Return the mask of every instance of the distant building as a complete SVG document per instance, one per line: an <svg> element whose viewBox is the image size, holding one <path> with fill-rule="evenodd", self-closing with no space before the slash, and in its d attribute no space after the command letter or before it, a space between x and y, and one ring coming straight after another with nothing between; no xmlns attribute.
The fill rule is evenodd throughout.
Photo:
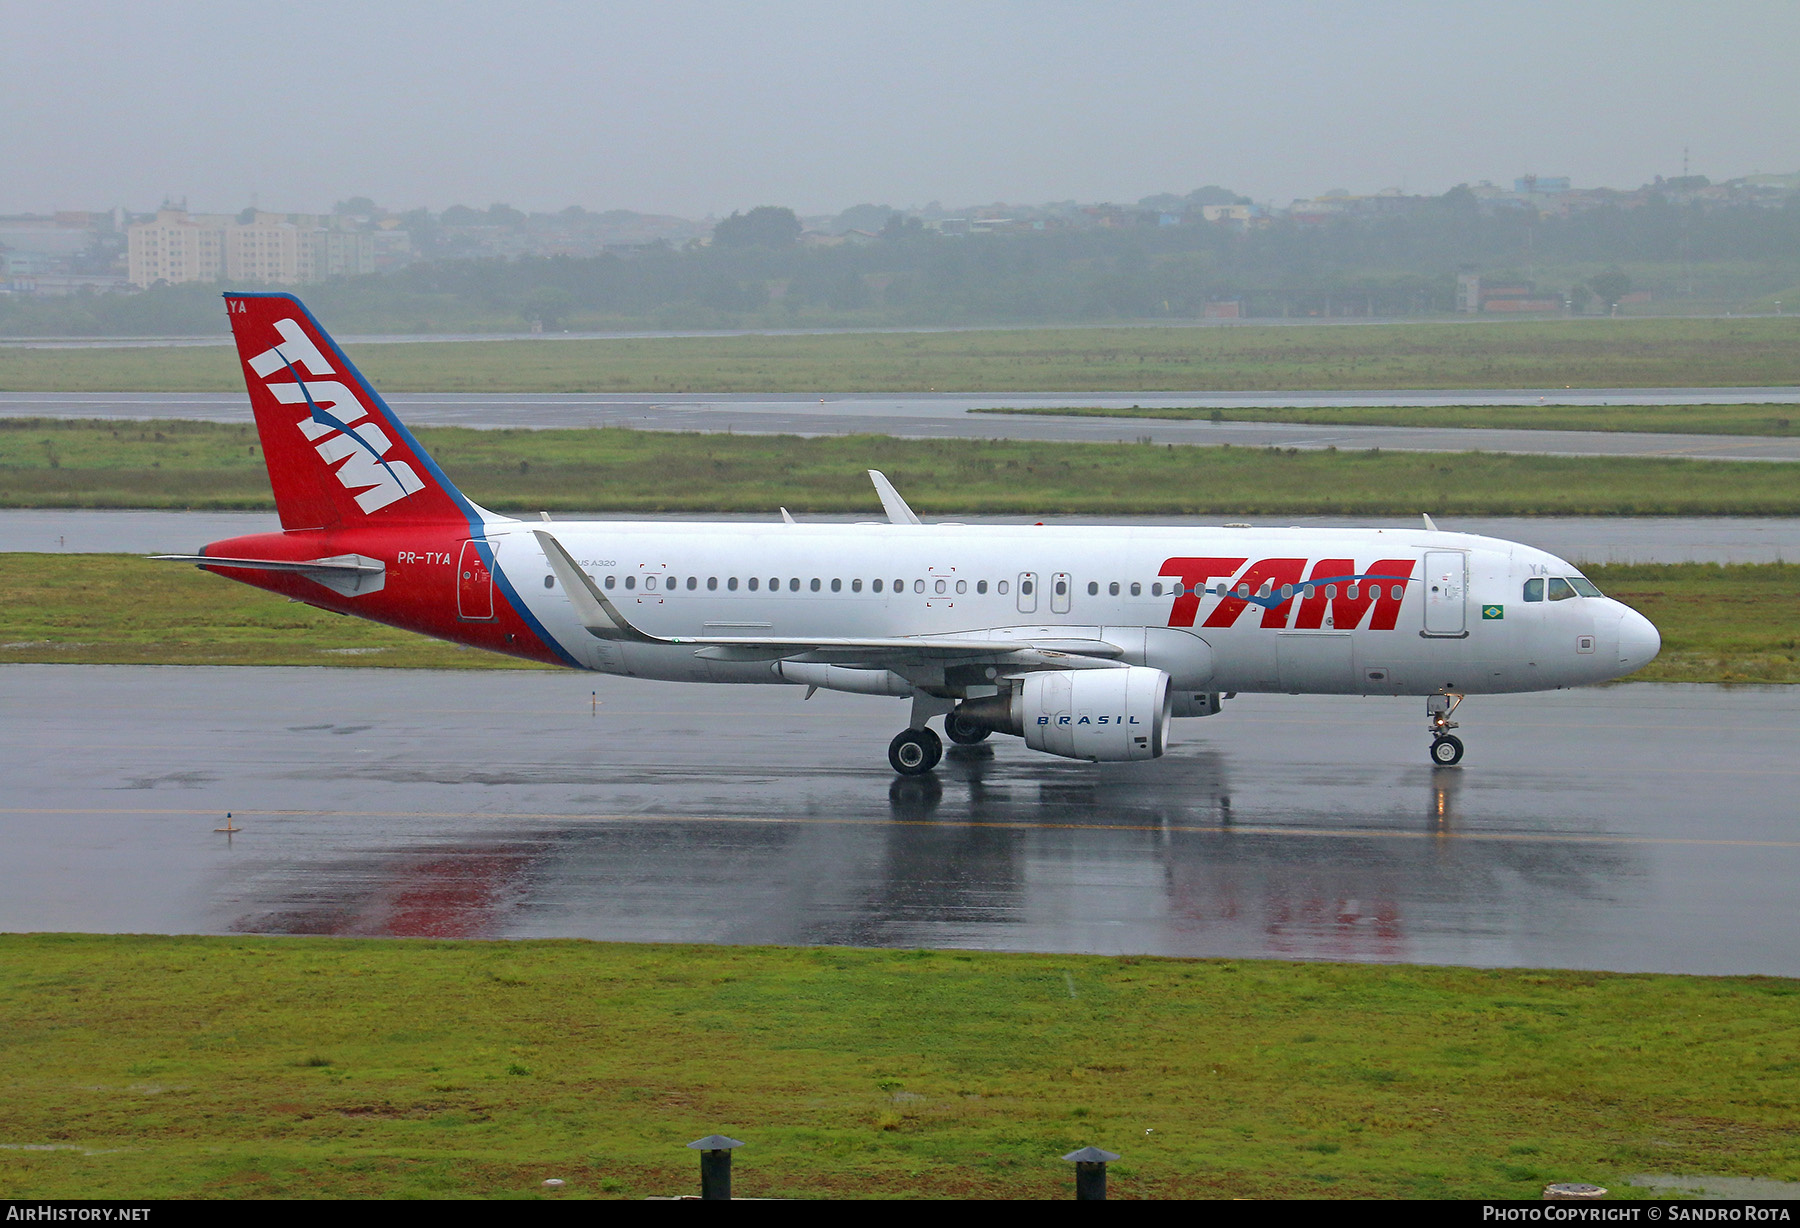
<svg viewBox="0 0 1800 1228"><path fill-rule="evenodd" d="M1478 273L1464 270L1457 276L1456 309L1460 313L1555 313L1565 307L1562 297L1540 297L1531 283L1485 283Z"/></svg>
<svg viewBox="0 0 1800 1228"><path fill-rule="evenodd" d="M1294 200L1289 210L1289 218L1303 225L1320 225L1337 218L1361 218L1401 216L1415 212L1431 204L1437 198L1406 194L1397 188L1386 188L1372 195L1352 195L1337 188L1318 198Z"/></svg>
<svg viewBox="0 0 1800 1228"><path fill-rule="evenodd" d="M172 284L221 280L225 275L226 228L232 220L228 215L191 215L184 210L168 209L159 210L154 221L134 224L128 230L128 276L131 283L141 288L161 282Z"/></svg>
<svg viewBox="0 0 1800 1228"><path fill-rule="evenodd" d="M388 254L407 245L366 231L327 227L314 216L255 212L247 222L232 215L189 214L183 209L161 209L153 221L134 224L128 230L128 277L140 289L161 282L172 284L226 280L239 283L307 284L335 276L376 272L378 246Z"/></svg>
<svg viewBox="0 0 1800 1228"><path fill-rule="evenodd" d="M1480 298L1481 280L1479 274L1473 272L1465 271L1458 274L1456 292L1456 311L1460 313L1477 313L1480 309Z"/></svg>
<svg viewBox="0 0 1800 1228"><path fill-rule="evenodd" d="M122 236L110 212L60 211L52 215L27 214L0 216L0 293L57 296L90 289L113 289L125 286Z"/></svg>

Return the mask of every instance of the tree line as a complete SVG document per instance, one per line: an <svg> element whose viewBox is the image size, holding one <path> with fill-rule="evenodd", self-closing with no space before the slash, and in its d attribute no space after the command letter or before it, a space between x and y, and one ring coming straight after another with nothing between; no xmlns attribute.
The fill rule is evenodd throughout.
<svg viewBox="0 0 1800 1228"><path fill-rule="evenodd" d="M1702 282L1714 298L1748 300L1800 284L1800 202L1779 208L1679 206L1657 197L1637 208L1603 207L1573 216L1542 218L1524 211L1486 211L1462 188L1393 216L1309 224L1286 218L1243 230L1218 223L1159 224L1154 212L1119 227L947 236L896 213L875 237L822 245L807 243L791 210L767 206L720 221L710 244L667 245L586 258L536 257L422 261L390 272L296 288L339 331L421 332L591 328L984 324L1195 318L1224 303L1247 316L1428 315L1454 311L1457 271L1537 282L1539 294L1604 299L1621 284L1677 295ZM140 294L43 299L0 295L0 334L197 334L223 331L217 286L157 286Z"/></svg>

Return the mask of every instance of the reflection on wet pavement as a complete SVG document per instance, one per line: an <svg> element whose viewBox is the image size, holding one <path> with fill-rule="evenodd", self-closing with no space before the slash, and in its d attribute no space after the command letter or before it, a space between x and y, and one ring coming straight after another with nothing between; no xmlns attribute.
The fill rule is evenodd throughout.
<svg viewBox="0 0 1800 1228"><path fill-rule="evenodd" d="M934 778L895 779L883 753L903 706L871 698L822 695L803 705L793 688L688 688L578 675L19 666L0 670L7 857L0 865L0 928L889 945L1800 974L1791 935L1800 835L1788 803L1798 776L1795 693L1781 690L1635 686L1468 701L1465 766L1439 770L1426 763L1422 715L1411 701L1242 696L1219 717L1177 723L1171 754L1150 764L1086 765L1030 754L1009 738L950 751ZM243 832L213 832L228 809Z"/></svg>

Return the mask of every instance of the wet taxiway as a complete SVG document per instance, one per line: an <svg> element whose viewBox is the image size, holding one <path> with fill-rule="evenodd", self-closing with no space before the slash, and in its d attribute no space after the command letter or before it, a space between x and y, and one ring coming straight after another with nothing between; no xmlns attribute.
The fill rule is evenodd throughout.
<svg viewBox="0 0 1800 1228"><path fill-rule="evenodd" d="M900 703L779 688L701 688L552 673L16 666L1 669L0 929L287 933L905 945L1800 975L1799 825L1793 799L1800 776L1800 697L1794 690L1637 685L1467 701L1462 712L1470 755L1461 769L1430 768L1418 701L1243 696L1216 718L1178 722L1170 756L1142 765L1083 765L1029 753L1012 740L949 755L934 780L897 781L885 765L885 743L904 718ZM230 810L241 833L217 834Z"/></svg>
<svg viewBox="0 0 1800 1228"><path fill-rule="evenodd" d="M794 394L466 394L400 393L387 397L399 417L410 425L534 428L618 426L649 430L803 435L878 434L907 438L961 438L1088 442L1132 442L1351 450L1376 448L1436 452L1484 451L1569 456L1626 456L1769 461L1800 461L1800 438L1620 432L1369 426L980 414L980 408L1065 406L1122 407L1248 407L1290 405L1339 405L1598 404L1800 403L1800 388L1648 389L1251 393L871 394L817 398ZM240 423L250 419L245 397L236 393L0 393L0 417L102 418L128 420L173 418Z"/></svg>

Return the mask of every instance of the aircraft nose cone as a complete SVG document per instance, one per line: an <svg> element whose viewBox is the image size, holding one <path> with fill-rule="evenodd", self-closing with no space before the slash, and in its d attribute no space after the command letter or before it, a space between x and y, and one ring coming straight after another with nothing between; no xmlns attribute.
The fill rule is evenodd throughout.
<svg viewBox="0 0 1800 1228"><path fill-rule="evenodd" d="M1660 652L1661 644L1659 631L1646 617L1628 608L1621 612L1618 640L1622 673L1634 672L1652 662Z"/></svg>

